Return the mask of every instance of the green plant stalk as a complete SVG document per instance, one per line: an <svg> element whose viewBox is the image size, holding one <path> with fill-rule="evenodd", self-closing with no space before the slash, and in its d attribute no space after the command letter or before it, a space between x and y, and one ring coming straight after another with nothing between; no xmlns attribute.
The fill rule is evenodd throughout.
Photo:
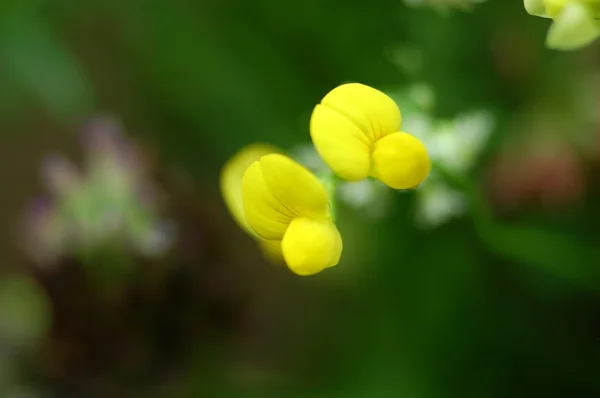
<svg viewBox="0 0 600 398"><path fill-rule="evenodd" d="M334 223L336 219L336 209L337 203L336 198L337 188L339 180L332 172L318 174L318 177L322 183L328 195L329 201L330 213Z"/></svg>

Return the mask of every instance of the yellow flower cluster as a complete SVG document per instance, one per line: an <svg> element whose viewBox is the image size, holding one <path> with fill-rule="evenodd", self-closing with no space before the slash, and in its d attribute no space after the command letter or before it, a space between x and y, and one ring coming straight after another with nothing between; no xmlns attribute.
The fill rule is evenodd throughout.
<svg viewBox="0 0 600 398"><path fill-rule="evenodd" d="M529 14L554 20L547 36L547 47L560 50L576 50L589 44L600 36L600 0L524 0L524 5L526 10Z"/></svg>
<svg viewBox="0 0 600 398"><path fill-rule="evenodd" d="M401 123L401 113L394 101L383 93L365 85L353 83L340 86L328 93L314 110L310 125L311 137L318 152L331 169L342 178L351 181L359 181L370 176L376 178L393 189L405 189L414 188L423 181L430 171L430 165L426 150L422 143L415 137L400 131Z"/></svg>
<svg viewBox="0 0 600 398"><path fill-rule="evenodd" d="M306 168L283 154L280 150L267 145L255 144L243 149L227 162L221 173L221 189L226 205L242 229L255 238L266 255L275 262L284 262L292 272L303 276L315 274L338 263L343 249L342 239L332 217L331 194L320 180ZM330 168L341 178L351 181L357 181L372 177L395 189L415 188L429 175L430 162L426 149L418 139L400 130L401 122L400 110L391 98L376 89L356 83L339 86L326 95L313 111L310 124L310 134L317 151Z"/></svg>

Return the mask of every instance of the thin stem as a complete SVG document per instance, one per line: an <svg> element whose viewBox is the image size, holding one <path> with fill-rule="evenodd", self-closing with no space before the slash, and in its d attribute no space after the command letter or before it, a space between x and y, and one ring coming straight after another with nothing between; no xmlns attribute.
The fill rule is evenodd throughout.
<svg viewBox="0 0 600 398"><path fill-rule="evenodd" d="M329 172L327 173L322 173L318 176L322 183L328 195L329 200L330 212L332 218L335 223L336 217L336 197L337 187L339 180L335 174Z"/></svg>

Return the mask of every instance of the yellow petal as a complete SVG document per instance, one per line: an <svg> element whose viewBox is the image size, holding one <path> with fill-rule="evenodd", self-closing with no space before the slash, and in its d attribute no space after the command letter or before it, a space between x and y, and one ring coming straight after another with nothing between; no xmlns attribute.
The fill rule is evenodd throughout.
<svg viewBox="0 0 600 398"><path fill-rule="evenodd" d="M332 170L343 179L351 181L358 181L368 177L373 167L372 150L375 142L389 134L399 132L401 123L401 114L395 102L388 96L382 92L371 87L356 82L339 86L327 94L313 112L310 127L311 137L316 148L320 155Z"/></svg>
<svg viewBox="0 0 600 398"><path fill-rule="evenodd" d="M385 184L394 189L406 189L413 188L420 184L428 175L430 171L430 161L425 147L417 138L406 133L402 132L388 135L377 141L374 146L373 151L373 168L371 172L372 176L378 179Z"/></svg>
<svg viewBox="0 0 600 398"><path fill-rule="evenodd" d="M269 145L261 144L254 144L246 147L238 152L228 160L221 171L220 180L220 187L222 196L229 211L238 225L248 233L254 236L257 236L247 222L243 206L242 197L242 181L245 171L253 162L257 161L263 156L272 153L280 153L278 149Z"/></svg>
<svg viewBox="0 0 600 398"><path fill-rule="evenodd" d="M281 240L286 229L293 218L294 214L279 202L277 198L273 196L265 180L261 167L260 160L250 166L246 171L243 177L242 184L242 195L243 205L247 221L250 226L261 238L269 240Z"/></svg>
<svg viewBox="0 0 600 398"><path fill-rule="evenodd" d="M327 193L323 185L316 176L303 166L289 158L283 155L277 154L271 154L261 158L260 165L265 181L271 193L277 200L283 209L287 210L295 217L311 217L316 218L325 217L328 212L329 201Z"/></svg>
<svg viewBox="0 0 600 398"><path fill-rule="evenodd" d="M258 239L257 242L263 254L271 263L278 264L282 264L285 262L283 258L282 252L281 241L279 240L268 240Z"/></svg>
<svg viewBox="0 0 600 398"><path fill-rule="evenodd" d="M564 7L551 26L547 36L547 47L559 50L576 50L589 44L600 36L600 27L591 14L591 11L584 5L578 2L568 2Z"/></svg>
<svg viewBox="0 0 600 398"><path fill-rule="evenodd" d="M305 218L297 218L292 221L282 240L282 246L283 256L289 268L298 275L303 276L313 275L320 272L326 268L336 265L339 261L342 250L342 241L339 232L334 224L330 220L318 221Z"/></svg>
<svg viewBox="0 0 600 398"><path fill-rule="evenodd" d="M341 114L353 122L369 139L372 142L386 135L400 130L401 122L401 114L399 109L395 102L388 96L382 92L371 87L357 83L352 83L339 86L327 94L321 102L321 104Z"/></svg>
<svg viewBox="0 0 600 398"><path fill-rule="evenodd" d="M317 105L312 114L310 124L311 137L317 151L330 168L340 177L350 181L358 181L367 177L370 167L370 155L371 143L357 125L343 115L323 105Z"/></svg>

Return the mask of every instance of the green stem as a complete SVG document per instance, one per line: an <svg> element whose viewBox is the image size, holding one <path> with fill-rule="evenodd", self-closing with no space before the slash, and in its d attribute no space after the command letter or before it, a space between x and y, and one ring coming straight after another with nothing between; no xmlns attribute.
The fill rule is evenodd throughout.
<svg viewBox="0 0 600 398"><path fill-rule="evenodd" d="M330 213L334 223L336 219L336 196L337 186L339 181L336 175L330 172L326 173L322 173L318 175L318 177L322 183L328 195L330 208Z"/></svg>

